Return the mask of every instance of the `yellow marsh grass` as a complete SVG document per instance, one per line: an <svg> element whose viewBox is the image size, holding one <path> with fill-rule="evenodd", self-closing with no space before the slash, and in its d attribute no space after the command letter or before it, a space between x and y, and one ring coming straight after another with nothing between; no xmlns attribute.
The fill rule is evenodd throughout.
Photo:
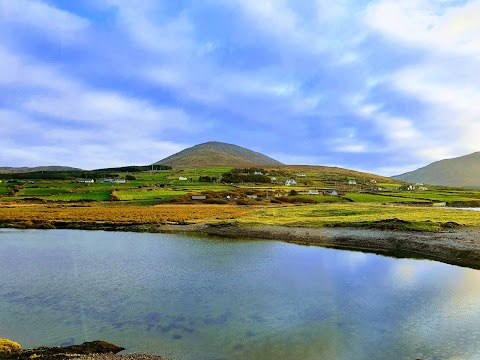
<svg viewBox="0 0 480 360"><path fill-rule="evenodd" d="M82 207L58 207L36 206L27 207L23 206L19 207L8 207L0 208L0 222L6 222L29 221L36 220L45 222L54 221L79 222L102 222L122 224L150 224L167 222L190 221L198 222L233 219L244 216L251 210L244 207L229 205L202 205L164 205L148 207L140 206Z"/></svg>
<svg viewBox="0 0 480 360"><path fill-rule="evenodd" d="M184 221L195 222L211 222L232 220L240 224L254 224L319 227L334 224L355 225L355 223L370 222L395 218L416 223L431 221L437 223L455 222L469 226L480 226L480 212L427 207L405 206L394 206L375 204L347 203L349 204L324 204L293 206L270 207L202 204L188 205L169 204L148 207L115 205L85 207L36 205L37 206L10 206L0 207L0 223L33 221L37 220L43 222L55 221L78 222L103 222L121 224L149 224Z"/></svg>
<svg viewBox="0 0 480 360"><path fill-rule="evenodd" d="M0 339L0 354L10 354L10 353L19 351L21 348L20 344L16 343L16 342L6 339Z"/></svg>
<svg viewBox="0 0 480 360"><path fill-rule="evenodd" d="M298 226L309 226L313 227L331 224L353 224L363 222L370 222L396 218L407 221L414 222L424 222L429 221L441 223L454 222L470 226L480 226L480 212L440 208L407 206L394 206L374 204L323 204L303 206L268 208L256 210L250 214L237 220L241 223Z"/></svg>

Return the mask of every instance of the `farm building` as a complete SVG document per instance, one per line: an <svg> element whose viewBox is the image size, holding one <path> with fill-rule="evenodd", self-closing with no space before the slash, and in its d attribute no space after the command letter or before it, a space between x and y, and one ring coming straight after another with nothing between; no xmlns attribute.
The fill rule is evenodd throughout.
<svg viewBox="0 0 480 360"><path fill-rule="evenodd" d="M78 183L93 183L96 181L93 179L80 179L79 178Z"/></svg>
<svg viewBox="0 0 480 360"><path fill-rule="evenodd" d="M309 190L307 194L310 195L320 195L319 191L315 189L316 190Z"/></svg>
<svg viewBox="0 0 480 360"><path fill-rule="evenodd" d="M335 190L326 190L325 193L325 195L330 196L337 196L338 194L339 193Z"/></svg>
<svg viewBox="0 0 480 360"><path fill-rule="evenodd" d="M181 181L187 181L188 180L187 177L179 177L178 180Z"/></svg>
<svg viewBox="0 0 480 360"><path fill-rule="evenodd" d="M206 200L206 195L192 195L191 198L193 200Z"/></svg>
<svg viewBox="0 0 480 360"><path fill-rule="evenodd" d="M415 190L415 186L411 185L404 185L400 186L398 190L403 191L411 191Z"/></svg>
<svg viewBox="0 0 480 360"><path fill-rule="evenodd" d="M348 185L357 185L357 184L356 180L349 180L348 183Z"/></svg>
<svg viewBox="0 0 480 360"><path fill-rule="evenodd" d="M285 186L288 186L295 185L298 183L293 179L289 179L285 181Z"/></svg>
<svg viewBox="0 0 480 360"><path fill-rule="evenodd" d="M307 175L302 173L295 175L298 177L307 177Z"/></svg>

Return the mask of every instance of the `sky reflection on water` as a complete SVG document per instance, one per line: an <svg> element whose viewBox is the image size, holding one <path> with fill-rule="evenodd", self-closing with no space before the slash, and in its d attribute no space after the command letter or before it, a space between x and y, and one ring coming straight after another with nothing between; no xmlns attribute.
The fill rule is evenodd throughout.
<svg viewBox="0 0 480 360"><path fill-rule="evenodd" d="M364 253L294 245L275 241L246 241L209 239L168 235L58 230L5 230L0 230L0 335L20 342L24 347L63 344L101 339L117 343L132 352L160 353L175 359L380 359L392 358L461 359L480 359L480 271L429 261L395 259Z"/></svg>

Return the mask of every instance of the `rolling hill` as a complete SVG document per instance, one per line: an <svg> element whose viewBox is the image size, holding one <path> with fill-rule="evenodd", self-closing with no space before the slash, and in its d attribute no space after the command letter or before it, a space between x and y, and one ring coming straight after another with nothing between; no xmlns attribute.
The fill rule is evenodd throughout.
<svg viewBox="0 0 480 360"><path fill-rule="evenodd" d="M284 165L280 162L263 154L236 145L219 142L207 142L186 149L181 151L155 163L152 165L165 165L170 166L175 169L197 168L204 167L245 167L275 165Z"/></svg>
<svg viewBox="0 0 480 360"><path fill-rule="evenodd" d="M413 183L418 183L418 182L436 185L440 185L458 187L480 187L480 152L476 152L471 154L455 158L441 160L416 170L392 177L392 178Z"/></svg>
<svg viewBox="0 0 480 360"><path fill-rule="evenodd" d="M83 169L64 166L40 166L38 167L0 167L0 172L1 174L18 173L28 173L32 172L51 171L78 171Z"/></svg>

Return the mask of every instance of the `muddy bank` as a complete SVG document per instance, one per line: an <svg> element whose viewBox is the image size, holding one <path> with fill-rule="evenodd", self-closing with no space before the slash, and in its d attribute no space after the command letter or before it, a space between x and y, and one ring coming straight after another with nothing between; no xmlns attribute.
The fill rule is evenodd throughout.
<svg viewBox="0 0 480 360"><path fill-rule="evenodd" d="M472 228L453 229L441 232L417 232L390 230L345 228L317 228L274 226L237 226L233 224L198 224L196 225L165 225L158 228L159 232L178 233L193 233L226 237L276 240L304 245L315 245L340 249L358 250L396 257L423 258L435 260L451 264L473 268L480 269L480 228Z"/></svg>
<svg viewBox="0 0 480 360"><path fill-rule="evenodd" d="M480 227L463 227L453 223L446 223L443 230L438 232L403 231L401 220L391 219L375 224L376 228L358 228L344 227L322 228L294 227L266 225L240 225L233 223L194 223L180 222L168 224L123 224L103 222L70 222L58 221L31 223L27 226L23 223L0 223L0 227L48 229L70 229L93 230L184 234L218 236L232 238L259 239L269 239L305 245L314 245L342 249L358 250L396 257L425 258L476 269L480 269Z"/></svg>

